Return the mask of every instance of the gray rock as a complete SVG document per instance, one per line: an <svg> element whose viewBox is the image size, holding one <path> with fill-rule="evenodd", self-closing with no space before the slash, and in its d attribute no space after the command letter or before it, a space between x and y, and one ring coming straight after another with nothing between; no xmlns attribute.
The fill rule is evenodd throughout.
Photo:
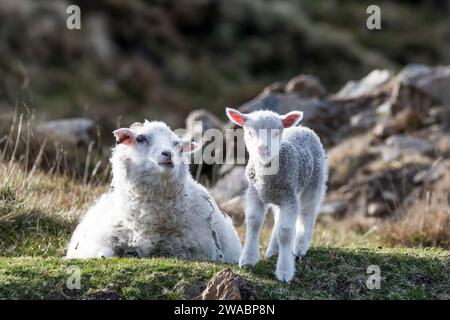
<svg viewBox="0 0 450 320"><path fill-rule="evenodd" d="M442 159L438 159L433 163L429 169L420 171L414 176L413 181L413 182L417 184L420 183L431 183L436 181L443 177L447 171L447 169L445 165L442 161Z"/></svg>
<svg viewBox="0 0 450 320"><path fill-rule="evenodd" d="M394 120L390 119L385 121L377 123L375 127L373 128L372 133L375 137L382 139L384 139L388 137L397 133L397 128Z"/></svg>
<svg viewBox="0 0 450 320"><path fill-rule="evenodd" d="M428 66L412 64L407 66L394 78L391 98L390 102L392 106L392 111L394 114L406 108L409 108L417 111L421 114L428 114L430 107L434 104L438 104L450 106L450 66L430 67Z"/></svg>
<svg viewBox="0 0 450 320"><path fill-rule="evenodd" d="M376 124L377 120L376 114L375 110L371 109L369 109L361 112L351 117L350 122L350 124L353 129L362 130L367 130L371 128Z"/></svg>
<svg viewBox="0 0 450 320"><path fill-rule="evenodd" d="M381 217L387 215L388 213L386 206L383 203L379 202L372 202L374 203L370 203L367 208L367 215L371 217Z"/></svg>
<svg viewBox="0 0 450 320"><path fill-rule="evenodd" d="M49 136L57 141L64 142L72 143L76 144L81 143L88 145L93 141L92 137L92 133L95 128L95 123L93 120L86 118L68 118L66 119L56 120L39 123L36 127L36 129L39 134L44 134Z"/></svg>
<svg viewBox="0 0 450 320"><path fill-rule="evenodd" d="M384 161L391 161L400 158L401 156L408 155L412 153L421 154L432 154L434 150L433 145L427 141L422 139L411 136L405 135L395 135L388 138L383 145L380 150Z"/></svg>
<svg viewBox="0 0 450 320"><path fill-rule="evenodd" d="M378 69L370 72L367 76L362 79L358 81L349 81L339 92L335 94L335 98L344 99L351 99L358 98L365 95L372 93L375 89L379 88L384 84L388 82L391 78L391 74L389 70L378 70Z"/></svg>
<svg viewBox="0 0 450 320"><path fill-rule="evenodd" d="M222 177L210 191L215 199L219 204L219 206L229 200L236 197L241 196L244 194L248 186L248 182L245 173L245 167L241 166L235 166L227 174Z"/></svg>
<svg viewBox="0 0 450 320"><path fill-rule="evenodd" d="M286 84L285 89L285 93L293 93L299 96L307 98L323 98L326 94L326 90L318 78L310 75L300 75L293 78Z"/></svg>
<svg viewBox="0 0 450 320"><path fill-rule="evenodd" d="M223 129L224 123L217 117L209 111L203 109L199 109L191 112L186 119L185 123L186 129L192 138L193 137L197 141L202 141L200 139L205 131L209 129L216 129L221 130Z"/></svg>
<svg viewBox="0 0 450 320"><path fill-rule="evenodd" d="M347 204L343 201L334 201L332 202L327 202L322 205L319 211L319 214L327 215L340 216L344 215L347 209Z"/></svg>

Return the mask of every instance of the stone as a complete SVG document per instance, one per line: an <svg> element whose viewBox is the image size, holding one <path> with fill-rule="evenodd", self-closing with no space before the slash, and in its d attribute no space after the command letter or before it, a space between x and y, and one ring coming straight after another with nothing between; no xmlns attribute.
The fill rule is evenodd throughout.
<svg viewBox="0 0 450 320"><path fill-rule="evenodd" d="M201 136L202 138L204 132L209 129L214 129L223 130L224 123L217 117L209 111L204 109L198 109L189 113L189 114L185 121L186 130L188 131L189 135L197 141L201 141ZM201 126L197 125L201 123Z"/></svg>
<svg viewBox="0 0 450 320"><path fill-rule="evenodd" d="M386 206L382 203L378 202L372 202L374 203L370 203L367 208L367 215L371 217L379 217L384 216L388 213L387 210Z"/></svg>
<svg viewBox="0 0 450 320"><path fill-rule="evenodd" d="M201 297L202 300L242 300L241 293L239 287L239 280L229 266L216 274L209 282L205 290L202 292Z"/></svg>
<svg viewBox="0 0 450 320"><path fill-rule="evenodd" d="M390 161L395 160L405 155L407 156L412 153L426 155L432 154L434 151L433 145L427 141L412 136L406 135L397 134L388 138L385 142L381 149L382 157L384 161Z"/></svg>
<svg viewBox="0 0 450 320"><path fill-rule="evenodd" d="M222 177L210 191L213 196L219 205L231 199L244 194L248 186L248 182L245 173L245 166L234 166L229 172Z"/></svg>
<svg viewBox="0 0 450 320"><path fill-rule="evenodd" d="M374 136L380 139L384 139L388 137L397 133L398 133L397 128L393 119L388 120L377 123L375 127L373 128L372 133Z"/></svg>
<svg viewBox="0 0 450 320"><path fill-rule="evenodd" d="M321 207L319 211L320 216L321 214L325 215L342 216L344 215L347 209L347 204L343 201L333 201L331 202L325 202Z"/></svg>
<svg viewBox="0 0 450 320"><path fill-rule="evenodd" d="M40 123L36 126L37 133L47 135L54 139L56 141L71 143L76 144L83 143L81 144L89 145L93 140L92 136L95 129L95 123L93 120L86 118L67 118L65 119L48 121Z"/></svg>
<svg viewBox="0 0 450 320"><path fill-rule="evenodd" d="M351 127L354 129L361 130L365 131L371 128L375 125L377 121L376 114L375 110L369 109L370 110L365 110L351 117L350 122Z"/></svg>
<svg viewBox="0 0 450 320"><path fill-rule="evenodd" d="M431 165L429 169L423 170L417 172L413 179L413 182L417 184L422 183L431 183L436 181L443 177L447 171L447 169L445 165L440 158Z"/></svg>
<svg viewBox="0 0 450 320"><path fill-rule="evenodd" d="M389 70L379 70L377 69L370 72L367 76L362 79L358 81L349 81L339 92L335 94L335 98L344 99L354 99L371 93L375 90L379 88L384 84L388 82L391 78L391 74Z"/></svg>
<svg viewBox="0 0 450 320"><path fill-rule="evenodd" d="M285 93L293 93L299 96L309 98L323 98L326 94L326 89L322 84L319 79L311 75L303 75L303 74L293 78L286 84L285 89Z"/></svg>

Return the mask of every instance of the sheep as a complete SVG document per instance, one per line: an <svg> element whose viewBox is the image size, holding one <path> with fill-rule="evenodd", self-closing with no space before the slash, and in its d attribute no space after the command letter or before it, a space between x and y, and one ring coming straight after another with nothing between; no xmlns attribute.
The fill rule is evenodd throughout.
<svg viewBox="0 0 450 320"><path fill-rule="evenodd" d="M259 260L259 239L261 230L268 207L274 212L274 227L265 256L267 259L278 254L278 258L275 275L278 280L288 282L292 280L295 272L295 259L305 256L309 248L315 224L316 216L325 195L328 176L328 170L325 152L318 136L309 128L297 125L303 117L303 113L299 111L294 111L282 116L274 112L266 110L260 110L245 115L234 109L227 108L226 113L231 121L244 129L244 141L249 154L249 159L246 168L246 175L249 182L245 214L246 218L246 240L241 254L239 263L241 267L253 267Z"/></svg>
<svg viewBox="0 0 450 320"><path fill-rule="evenodd" d="M113 132L117 140L117 144L112 152L111 160L113 177L110 188L86 214L77 227L68 245L66 258L84 258L126 256L135 256L139 257L156 256L173 257L194 260L207 260L226 263L238 262L242 245L230 218L222 213L206 189L195 181L189 173L187 155L200 149L198 144L181 139L163 122L145 120L145 123L135 123L129 128L121 128Z"/></svg>

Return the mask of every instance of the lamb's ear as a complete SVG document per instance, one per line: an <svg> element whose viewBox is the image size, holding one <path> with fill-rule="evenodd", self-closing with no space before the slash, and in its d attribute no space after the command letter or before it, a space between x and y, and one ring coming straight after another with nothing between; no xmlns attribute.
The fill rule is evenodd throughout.
<svg viewBox="0 0 450 320"><path fill-rule="evenodd" d="M116 138L117 145L118 144L129 144L133 143L134 139L134 133L129 129L125 128L121 128L114 131L113 132L113 133Z"/></svg>
<svg viewBox="0 0 450 320"><path fill-rule="evenodd" d="M230 108L226 108L226 113L229 119L235 124L241 126L243 126L247 120L247 116L234 109Z"/></svg>
<svg viewBox="0 0 450 320"><path fill-rule="evenodd" d="M284 128L295 126L302 120L303 116L303 112L299 111L292 111L280 117L282 121Z"/></svg>
<svg viewBox="0 0 450 320"><path fill-rule="evenodd" d="M184 154L188 154L193 153L199 150L201 146L197 143L195 142L185 141L185 140L181 142L182 149L181 149Z"/></svg>

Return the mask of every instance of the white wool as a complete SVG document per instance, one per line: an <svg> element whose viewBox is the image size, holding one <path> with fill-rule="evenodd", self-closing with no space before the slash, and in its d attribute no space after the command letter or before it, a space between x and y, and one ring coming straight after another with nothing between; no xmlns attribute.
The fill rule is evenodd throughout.
<svg viewBox="0 0 450 320"><path fill-rule="evenodd" d="M269 206L273 207L275 214L275 222L272 234L266 254L266 258L278 255L277 265L275 274L278 280L285 281L291 281L295 271L295 256L300 257L305 256L310 246L314 229L317 213L325 195L328 172L328 168L324 149L318 136L309 128L296 126L302 117L302 113L298 111L293 111L283 116L271 111L265 110L256 111L248 114L243 114L233 109L227 109L227 114L231 121L244 127L244 138L249 155L249 159L246 169L246 174L249 181L249 187L247 192L246 215L247 230L245 243L240 259L240 266L254 266L259 260L259 238L267 210ZM277 170L268 173L267 167L276 164Z"/></svg>
<svg viewBox="0 0 450 320"><path fill-rule="evenodd" d="M220 211L216 203L205 188L196 182L189 173L185 155L173 146L181 141L163 122L147 122L131 131L132 136L144 135L149 142L141 146L130 144L120 144L114 149L111 159L113 170L113 179L110 191L102 196L92 208L90 208L76 229L69 244L66 258L80 258L126 256L163 256L199 260L209 260L229 263L238 261L241 247L237 233L232 224L231 219ZM164 168L159 165L161 150L173 152L174 168Z"/></svg>

